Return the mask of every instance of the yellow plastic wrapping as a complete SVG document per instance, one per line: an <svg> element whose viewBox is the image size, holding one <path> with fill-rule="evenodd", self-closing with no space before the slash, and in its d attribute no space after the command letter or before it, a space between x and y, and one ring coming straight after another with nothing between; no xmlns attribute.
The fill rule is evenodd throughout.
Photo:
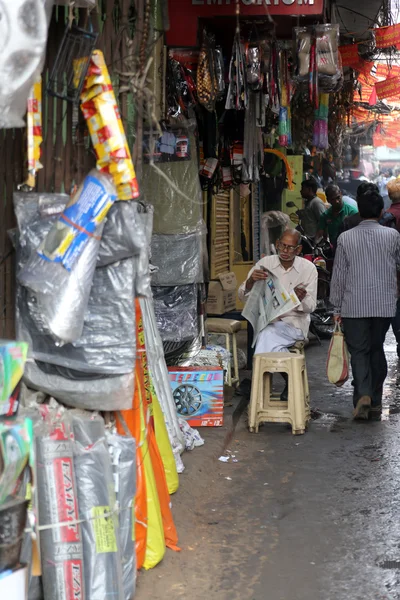
<svg viewBox="0 0 400 600"><path fill-rule="evenodd" d="M169 438L163 414L157 397L152 389L152 399L154 423L156 439L164 467L169 494L175 493L179 487L179 477L177 472L175 459Z"/></svg>
<svg viewBox="0 0 400 600"><path fill-rule="evenodd" d="M28 97L27 110L27 143L28 165L28 178L25 184L32 188L35 187L37 171L43 167L40 161L41 153L40 146L43 140L42 133L42 81L40 76L38 76Z"/></svg>
<svg viewBox="0 0 400 600"><path fill-rule="evenodd" d="M144 396L143 383L137 376L136 381L141 398L140 409L141 429L143 438L142 455L146 482L147 504L147 536L145 556L143 567L146 569L154 568L164 558L166 547L161 509L158 495L157 486L152 463L151 455L149 451L148 428L146 425L146 415L147 409Z"/></svg>
<svg viewBox="0 0 400 600"><path fill-rule="evenodd" d="M139 197L139 189L137 180L122 122L111 81L102 52L96 49L92 54L81 97L81 108L89 130L97 159L97 170L108 173L112 176L116 187L119 200L131 200ZM78 60L74 67L77 73L80 67Z"/></svg>

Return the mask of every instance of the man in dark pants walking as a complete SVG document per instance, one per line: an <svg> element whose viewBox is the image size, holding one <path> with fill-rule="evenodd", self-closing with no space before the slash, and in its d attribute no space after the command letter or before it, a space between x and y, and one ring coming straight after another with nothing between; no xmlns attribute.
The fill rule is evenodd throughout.
<svg viewBox="0 0 400 600"><path fill-rule="evenodd" d="M396 311L397 293L397 265L400 265L400 235L396 230L381 226L378 222L381 217L384 205L382 197L377 192L368 192L358 199L359 212L362 220L358 226L339 236L331 286L331 301L335 308L336 320L343 322L345 337L350 352L354 383L354 419L380 419L382 410L382 397L383 385L387 375L387 365L384 349L385 337Z"/></svg>

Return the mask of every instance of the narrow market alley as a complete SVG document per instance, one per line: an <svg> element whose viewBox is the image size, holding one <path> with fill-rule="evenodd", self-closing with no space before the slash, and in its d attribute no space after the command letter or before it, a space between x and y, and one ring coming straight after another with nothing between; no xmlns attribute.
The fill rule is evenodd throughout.
<svg viewBox="0 0 400 600"><path fill-rule="evenodd" d="M384 403L384 420L380 423L357 423L351 420L351 382L337 390L327 382L325 371L327 344L310 346L307 351L313 420L305 436L294 437L284 425L264 425L258 435L249 435L243 415L228 448L235 457L227 463L218 461L231 420L229 413L222 428L202 429L206 444L195 452L185 456L186 472L182 475L180 491L172 498L174 516L179 523L181 554L168 552L163 562L152 572L139 574L137 600L150 598L208 600L390 600L400 599L400 542L398 520L400 497L400 459L398 430L400 409L399 369L394 339L390 333L385 344L390 368ZM241 400L236 396L234 406Z"/></svg>

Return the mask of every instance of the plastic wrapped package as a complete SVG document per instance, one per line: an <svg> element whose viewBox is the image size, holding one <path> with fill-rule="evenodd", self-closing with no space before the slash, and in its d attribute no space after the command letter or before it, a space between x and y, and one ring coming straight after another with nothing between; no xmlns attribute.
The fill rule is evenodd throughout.
<svg viewBox="0 0 400 600"><path fill-rule="evenodd" d="M195 232L186 234L172 235L154 234L151 243L151 264L159 269L152 276L152 285L160 286L183 285L203 282L203 242L204 240L203 229Z"/></svg>
<svg viewBox="0 0 400 600"><path fill-rule="evenodd" d="M39 526L52 525L47 529L42 529L40 533L40 542L44 596L53 600L74 600L78 597L85 598L83 563L83 554L81 526L78 522L77 490L73 457L73 449L70 434L70 425L66 412L62 412L55 418L49 418L44 421L41 428L36 429L36 468L39 520ZM68 523L72 524L56 526L59 523Z"/></svg>
<svg viewBox="0 0 400 600"><path fill-rule="evenodd" d="M48 262L60 264L69 272L91 237L95 237L103 232L99 228L116 198L116 192L111 178L93 169L85 178L75 194L71 197L63 211L59 216L37 249L37 253ZM47 283L41 291L50 294L53 290L53 283Z"/></svg>
<svg viewBox="0 0 400 600"><path fill-rule="evenodd" d="M139 197L139 188L127 140L110 78L103 54L100 50L95 50L92 54L80 99L82 112L87 123L97 158L97 169L112 176L117 192L119 200L131 200Z"/></svg>
<svg viewBox="0 0 400 600"><path fill-rule="evenodd" d="M25 127L24 117L26 113L28 97L37 75L40 74L45 56L47 37L52 5L52 0L32 0L28 6L25 0L16 0L12 2L2 3L2 39L0 57L0 71L2 75L0 83L0 128Z"/></svg>
<svg viewBox="0 0 400 600"><path fill-rule="evenodd" d="M79 339L82 334L84 322L84 315L88 302L95 269L100 242L101 231L97 231L96 238L91 237L70 272L64 269L60 264L48 262L37 254L33 253L25 266L21 268L17 276L20 283L35 292L39 310L43 319L43 325L58 343L68 343ZM47 287L46 293L40 292ZM103 223L98 228L103 229ZM53 291L50 291L49 282Z"/></svg>
<svg viewBox="0 0 400 600"><path fill-rule="evenodd" d="M69 406L82 409L106 411L123 410L131 408L134 389L134 371L128 374L94 378L82 376L78 379L68 378L60 374L55 365L42 365L46 371L34 361L28 361L25 368L24 377L25 384L30 388L41 391L55 398L60 402Z"/></svg>
<svg viewBox="0 0 400 600"><path fill-rule="evenodd" d="M36 183L36 177L37 171L44 167L40 162L41 153L40 146L43 140L42 133L42 80L40 74L36 78L28 98L27 109L27 143L28 165L28 177L26 183L29 188L34 188Z"/></svg>
<svg viewBox="0 0 400 600"><path fill-rule="evenodd" d="M159 163L156 165L144 164L141 185L141 190L146 198L154 207L154 218L153 229L154 233L169 234L178 234L196 231L202 218L202 209L203 203L198 171L198 162L196 146L196 140L193 134L188 133L189 142L191 150L192 159L188 161ZM177 189L182 191L184 195L177 193Z"/></svg>
<svg viewBox="0 0 400 600"><path fill-rule="evenodd" d="M85 590L84 600L101 600L105 598L112 600L124 600L122 573L118 528L118 515L116 510L115 495L113 489L114 483L111 462L105 439L103 438L90 446L85 447L77 442L73 442L75 473L79 482L78 493L79 519L81 520Z"/></svg>
<svg viewBox="0 0 400 600"><path fill-rule="evenodd" d="M197 284L192 285L171 287L152 287L156 320L162 341L181 342L195 338L198 332L197 297Z"/></svg>
<svg viewBox="0 0 400 600"><path fill-rule="evenodd" d="M20 238L24 238L32 228L40 240L39 246L33 246L29 259L19 270L18 277L21 284L37 293L38 306L43 317L43 324L59 343L73 342L82 335L84 313L88 302L104 224L104 216L114 200L111 194L112 186L107 177L93 174L85 179L83 187L66 207L61 215L55 218L52 205L48 201L46 217L45 207L40 207L39 218L30 223L28 231L20 227Z"/></svg>
<svg viewBox="0 0 400 600"><path fill-rule="evenodd" d="M111 208L108 214L103 233L98 256L97 266L104 266L135 255L139 255L141 250L149 247L151 238L153 217L153 206L131 201L133 202L116 202Z"/></svg>
<svg viewBox="0 0 400 600"><path fill-rule="evenodd" d="M136 349L135 340L135 316L132 307L136 272L135 267L136 262L134 258L129 258L118 263L96 269L87 308L84 314L84 324L81 337L73 344L67 344L56 346L52 337L46 333L46 328L42 321L42 316L35 294L17 284L17 338L28 341L30 356L37 360L62 367L67 377L68 368L86 373L102 375L108 374L112 375L130 373L133 367Z"/></svg>
<svg viewBox="0 0 400 600"><path fill-rule="evenodd" d="M75 441L84 446L89 446L101 439L105 438L105 426L104 419L97 413L77 409L69 410L69 415L72 420L72 428Z"/></svg>
<svg viewBox="0 0 400 600"><path fill-rule="evenodd" d="M171 389L169 376L165 360L162 343L159 331L157 327L153 303L152 299L141 299L140 303L142 311L148 362L152 382L163 413L178 472L182 472L184 468L180 455L183 452L185 443L179 424Z"/></svg>
<svg viewBox="0 0 400 600"><path fill-rule="evenodd" d="M151 239L153 222L153 212L151 209L146 217L143 217L143 223L148 241L148 245L141 248L137 262L135 297L151 297L151 291L150 282L151 284L149 265L150 243Z"/></svg>
<svg viewBox="0 0 400 600"><path fill-rule="evenodd" d="M111 458L113 472L117 506L119 513L119 536L122 566L122 572L124 592L124 600L132 600L135 593L136 581L135 523L134 518L134 502L136 491L136 443L134 437L125 437L108 432L106 438Z"/></svg>
<svg viewBox="0 0 400 600"><path fill-rule="evenodd" d="M318 75L318 84L320 91L325 92L336 91L337 87L343 76L339 50L339 40L340 34L339 25L335 24L325 24L309 27L294 28L296 39L296 52L295 54L297 62L295 72L295 79L298 83L307 81L309 77L310 67L313 63L313 51L315 51L315 56L316 68Z"/></svg>

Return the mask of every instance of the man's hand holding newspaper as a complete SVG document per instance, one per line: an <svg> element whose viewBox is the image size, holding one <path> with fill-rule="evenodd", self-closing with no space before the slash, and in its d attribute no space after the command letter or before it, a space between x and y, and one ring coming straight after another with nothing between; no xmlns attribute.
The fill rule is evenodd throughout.
<svg viewBox="0 0 400 600"><path fill-rule="evenodd" d="M254 331L253 347L255 345L259 334L267 325L299 306L306 294L305 290L300 286L290 293L282 286L277 278L273 276L270 272L266 272L266 277L261 278L254 281L249 295L242 313L243 317L250 322Z"/></svg>

